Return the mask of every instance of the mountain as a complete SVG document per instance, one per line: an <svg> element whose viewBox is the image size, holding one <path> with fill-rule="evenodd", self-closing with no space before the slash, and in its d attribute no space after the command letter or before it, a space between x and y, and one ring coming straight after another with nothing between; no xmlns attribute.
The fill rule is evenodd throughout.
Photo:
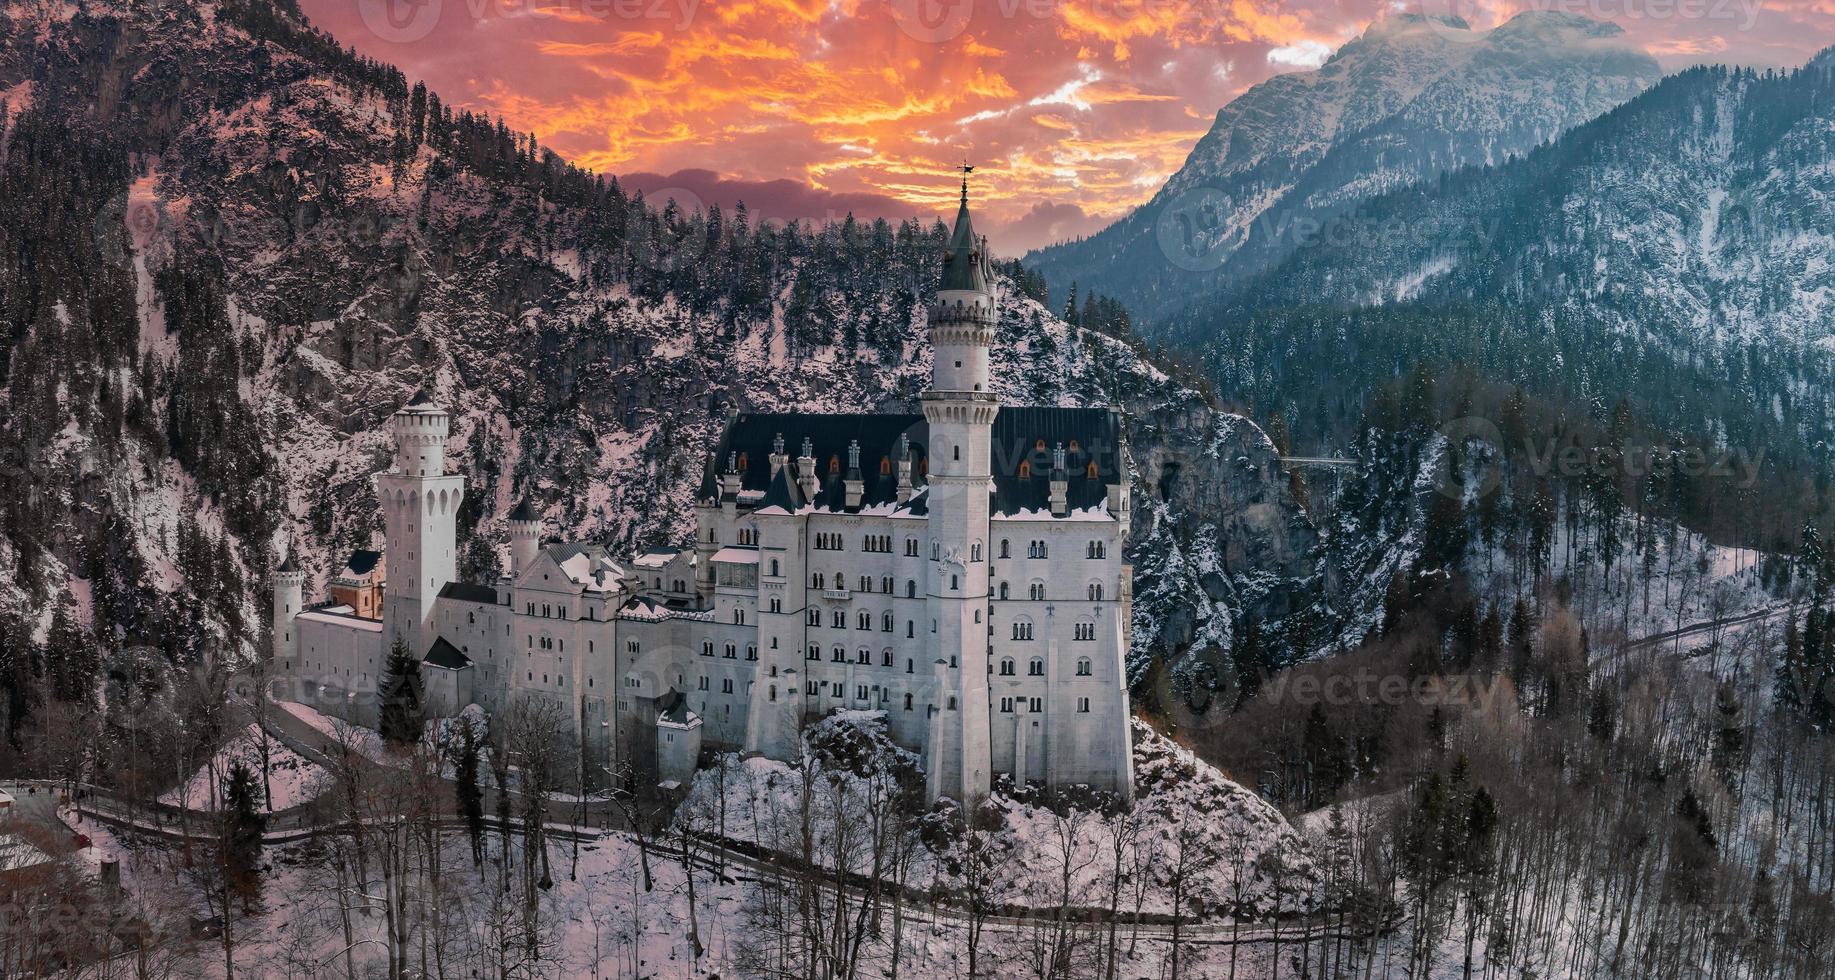
<svg viewBox="0 0 1835 980"><path fill-rule="evenodd" d="M1656 62L1624 39L1621 28L1566 14L1528 11L1490 31L1473 31L1459 18L1400 14L1376 22L1315 71L1283 74L1256 85L1219 111L1211 129L1152 200L1114 225L1086 239L1038 250L1025 260L1061 294L1075 282L1080 292L1113 296L1150 324L1194 298L1263 269L1333 228L1334 219L1374 196L1470 164L1500 164L1631 98L1661 77Z"/></svg>
<svg viewBox="0 0 1835 980"><path fill-rule="evenodd" d="M261 648L268 572L284 552L297 556L315 593L350 548L367 547L380 522L369 479L386 461L386 421L416 387L429 385L454 413L453 455L470 486L459 529L464 573L494 576L512 501L533 495L555 533L603 540L620 549L683 542L692 528L691 496L713 439L729 410L890 410L910 405L929 374L923 312L937 280L943 225L843 222L821 228L752 226L744 209L688 214L568 165L501 122L455 110L390 66L355 55L311 27L290 3L233 2L153 5L10 3L0 21L0 91L7 131L0 192L0 405L0 655L16 725L35 677L52 672L59 698L80 699L98 667L115 674L124 649L150 644L180 665L212 650L245 654ZM1117 404L1125 409L1137 495L1135 673L1196 643L1227 641L1239 616L1277 618L1316 599L1317 536L1264 435L1118 339L1070 328L1006 280L996 372L1007 400L1046 404Z"/></svg>

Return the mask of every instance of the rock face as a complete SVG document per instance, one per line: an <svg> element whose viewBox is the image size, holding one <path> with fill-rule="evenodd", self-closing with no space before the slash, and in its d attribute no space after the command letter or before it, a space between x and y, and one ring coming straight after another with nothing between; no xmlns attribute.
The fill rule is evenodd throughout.
<svg viewBox="0 0 1835 980"><path fill-rule="evenodd" d="M370 479L387 458L386 419L414 389L429 385L454 413L450 456L469 479L460 532L462 574L493 575L513 502L532 495L556 532L629 548L686 541L706 450L730 409L852 411L909 407L929 375L923 311L936 278L942 226L841 223L824 229L751 227L744 212L682 215L672 202L643 202L483 119L455 113L387 67L346 54L281 4L13 7L0 25L0 92L10 93L15 131L69 156L97 155L96 211L80 220L97 234L73 245L97 273L39 283L42 309L19 318L6 351L18 364L39 357L61 315L67 334L119 330L126 343L82 348L83 368L118 380L91 405L44 390L16 371L5 392L9 408L51 401L40 435L0 434L31 479L62 487L76 468L103 478L97 489L10 524L0 561L0 605L19 610L87 596L86 559L114 526L125 584L167 607L206 591L215 597L199 617L217 641L255 650L268 571L282 549L296 554L314 596L345 551L369 545L379 521ZM1011 403L1119 405L1127 414L1141 512L1130 554L1140 578L1134 657L1141 664L1163 650L1161 617L1176 617L1169 638L1226 635L1242 611L1278 613L1313 574L1315 535L1285 484L1267 439L1250 421L1215 410L1126 342L1069 327L1006 282L996 374ZM96 629L123 643L159 632L178 618L84 607ZM17 174L23 194L56 195L54 166ZM203 560L181 559L169 527L195 522ZM75 528L56 539L34 533L39 524ZM0 272L25 282L35 273L18 265Z"/></svg>
<svg viewBox="0 0 1835 980"><path fill-rule="evenodd" d="M1081 291L1115 296L1149 324L1300 249L1356 244L1328 233L1363 201L1467 164L1498 164L1622 103L1658 81L1657 62L1624 39L1621 28L1566 14L1529 11L1490 31L1473 31L1459 18L1398 15L1376 22L1315 71L1280 75L1258 84L1219 111L1212 128L1152 200L1114 225L1084 240L1046 248L1028 257L1028 264L1045 273L1055 292L1077 282Z"/></svg>

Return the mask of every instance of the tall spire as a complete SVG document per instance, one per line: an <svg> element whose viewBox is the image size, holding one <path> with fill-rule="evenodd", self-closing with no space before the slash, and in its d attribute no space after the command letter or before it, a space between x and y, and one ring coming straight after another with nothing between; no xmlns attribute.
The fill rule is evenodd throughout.
<svg viewBox="0 0 1835 980"><path fill-rule="evenodd" d="M939 288L943 290L963 290L988 291L988 279L984 265L984 242L974 232L968 203L968 176L975 168L966 163L958 168L962 174L961 195L953 232L945 251L943 272Z"/></svg>

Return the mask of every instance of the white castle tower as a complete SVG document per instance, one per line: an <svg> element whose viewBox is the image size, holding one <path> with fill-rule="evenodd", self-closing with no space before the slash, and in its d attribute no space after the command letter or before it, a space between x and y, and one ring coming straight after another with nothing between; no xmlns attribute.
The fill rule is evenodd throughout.
<svg viewBox="0 0 1835 980"><path fill-rule="evenodd" d="M529 499L524 497L508 516L508 524L510 536L510 566L506 575L512 580L532 565L540 551L543 528L542 518Z"/></svg>
<svg viewBox="0 0 1835 980"><path fill-rule="evenodd" d="M294 618L303 608L304 573L299 568L293 555L289 554L273 575L273 622L272 632L273 670L280 675L295 669L298 656L298 637Z"/></svg>
<svg viewBox="0 0 1835 980"><path fill-rule="evenodd" d="M929 434L928 523L932 549L927 606L934 628L939 695L927 744L928 798L948 796L971 808L988 795L991 779L988 673L989 652L987 535L989 517L991 430L1000 404L989 388L989 354L995 335L997 314L985 241L974 235L968 205L968 167L964 167L960 207L945 255L937 300L928 317L934 355L932 387L921 397Z"/></svg>
<svg viewBox="0 0 1835 980"><path fill-rule="evenodd" d="M444 450L449 428L449 416L423 387L391 420L395 452L390 470L377 478L377 490L386 526L388 570L384 596L384 656L399 638L415 657L424 656L432 639L429 625L438 593L445 584L456 580L455 520L464 492L464 477L445 474Z"/></svg>

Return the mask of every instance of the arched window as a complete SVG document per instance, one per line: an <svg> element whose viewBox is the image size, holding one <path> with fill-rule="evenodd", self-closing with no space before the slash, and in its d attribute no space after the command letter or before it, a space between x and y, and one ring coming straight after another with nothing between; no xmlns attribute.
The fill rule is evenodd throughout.
<svg viewBox="0 0 1835 980"><path fill-rule="evenodd" d="M857 628L861 630L870 630L872 626L870 611L862 610L857 614Z"/></svg>
<svg viewBox="0 0 1835 980"><path fill-rule="evenodd" d="M773 558L770 563L770 570L769 574L774 577L780 576L780 563L778 559Z"/></svg>
<svg viewBox="0 0 1835 980"><path fill-rule="evenodd" d="M1089 585L1089 599L1100 602L1103 598L1103 584L1099 582L1094 582Z"/></svg>
<svg viewBox="0 0 1835 980"><path fill-rule="evenodd" d="M1028 676L1044 676L1044 660L1041 658L1032 658L1029 662Z"/></svg>
<svg viewBox="0 0 1835 980"><path fill-rule="evenodd" d="M893 667L894 655L892 650L888 648L882 651L882 659L881 666L886 667Z"/></svg>
<svg viewBox="0 0 1835 980"><path fill-rule="evenodd" d="M1010 557L1010 542L1006 539L1000 540L999 554L999 558L1006 559Z"/></svg>
<svg viewBox="0 0 1835 980"><path fill-rule="evenodd" d="M1009 598L1009 584L1003 580L998 586L998 599L1005 600Z"/></svg>
<svg viewBox="0 0 1835 980"><path fill-rule="evenodd" d="M978 562L982 560L982 546L980 542L971 542L970 557L971 562Z"/></svg>
<svg viewBox="0 0 1835 980"><path fill-rule="evenodd" d="M1015 661L1011 658L1001 658L999 665L999 672L1001 676L1015 676Z"/></svg>
<svg viewBox="0 0 1835 980"><path fill-rule="evenodd" d="M881 621L881 630L885 632L892 632L894 628L894 617L890 611L887 611L882 614Z"/></svg>
<svg viewBox="0 0 1835 980"><path fill-rule="evenodd" d="M959 579L957 575L952 574L950 581L950 588L952 591L959 589Z"/></svg>
<svg viewBox="0 0 1835 980"><path fill-rule="evenodd" d="M855 663L862 665L870 665L871 661L870 651L865 647L857 649Z"/></svg>
<svg viewBox="0 0 1835 980"><path fill-rule="evenodd" d="M1043 582L1034 582L1029 587L1029 598L1036 601L1045 599L1045 586Z"/></svg>
<svg viewBox="0 0 1835 980"><path fill-rule="evenodd" d="M913 580L908 580L906 588L906 598L916 598L917 594L917 583Z"/></svg>

